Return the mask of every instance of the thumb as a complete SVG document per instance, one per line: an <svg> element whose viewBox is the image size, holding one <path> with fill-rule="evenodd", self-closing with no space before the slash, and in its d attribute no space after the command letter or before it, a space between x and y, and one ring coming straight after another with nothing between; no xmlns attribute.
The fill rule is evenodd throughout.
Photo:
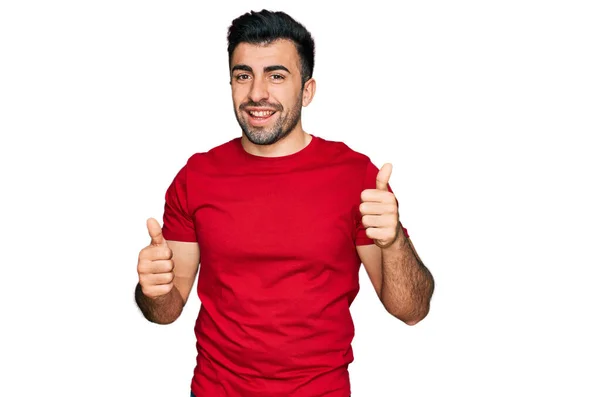
<svg viewBox="0 0 600 397"><path fill-rule="evenodd" d="M157 220L153 218L149 218L147 221L147 226L149 234L151 238L151 245L163 245L166 241L162 234L162 229L160 225Z"/></svg>
<svg viewBox="0 0 600 397"><path fill-rule="evenodd" d="M379 190L389 191L387 187L389 182L392 170L392 164L389 163L385 163L379 171L376 178L376 188Z"/></svg>

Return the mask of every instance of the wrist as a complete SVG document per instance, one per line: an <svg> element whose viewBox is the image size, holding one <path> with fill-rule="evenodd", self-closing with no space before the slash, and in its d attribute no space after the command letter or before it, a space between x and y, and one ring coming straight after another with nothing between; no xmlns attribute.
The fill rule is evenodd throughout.
<svg viewBox="0 0 600 397"><path fill-rule="evenodd" d="M401 246L406 243L406 237L404 233L404 230L400 222L398 221L396 228L395 236L394 239L386 244L381 244L383 243L378 242L378 240L374 240L374 243L383 250L391 248L395 248L399 245Z"/></svg>

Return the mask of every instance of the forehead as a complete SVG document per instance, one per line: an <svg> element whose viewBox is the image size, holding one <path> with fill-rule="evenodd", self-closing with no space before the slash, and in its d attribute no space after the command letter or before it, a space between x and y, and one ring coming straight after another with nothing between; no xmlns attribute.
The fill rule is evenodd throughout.
<svg viewBox="0 0 600 397"><path fill-rule="evenodd" d="M272 65L282 65L286 67L292 72L292 69L299 70L300 61L297 50L293 42L289 40L281 39L268 44L260 44L240 43L235 49L232 55L231 65L232 67L238 64L244 64L249 66L256 70Z"/></svg>

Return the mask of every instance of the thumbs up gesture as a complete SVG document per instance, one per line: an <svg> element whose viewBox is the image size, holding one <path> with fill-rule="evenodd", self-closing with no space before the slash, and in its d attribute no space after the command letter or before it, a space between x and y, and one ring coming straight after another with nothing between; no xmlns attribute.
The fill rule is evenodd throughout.
<svg viewBox="0 0 600 397"><path fill-rule="evenodd" d="M366 230L366 236L374 240L375 244L382 248L386 248L390 246L397 240L400 229L398 206L396 198L394 194L388 191L388 184L392 170L392 164L386 163L381 168L376 178L376 189L367 189L362 191L361 196L361 203L359 209L362 216L362 222Z"/></svg>
<svg viewBox="0 0 600 397"><path fill-rule="evenodd" d="M139 277L139 281L143 294L151 298L155 298L169 293L173 287L174 274L173 270L174 266L172 258L173 254L162 234L162 228L156 219L152 218L147 220L147 227L151 240L150 245L141 250L139 255L137 269Z"/></svg>

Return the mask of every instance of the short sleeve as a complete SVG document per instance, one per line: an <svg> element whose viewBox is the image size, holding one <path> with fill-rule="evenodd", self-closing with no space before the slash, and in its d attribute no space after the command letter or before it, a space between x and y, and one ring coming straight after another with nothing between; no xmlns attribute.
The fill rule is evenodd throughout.
<svg viewBox="0 0 600 397"><path fill-rule="evenodd" d="M185 242L197 242L193 218L190 215L188 209L187 184L187 164L177 174L165 193L165 202L163 220L163 235L166 240L180 241Z"/></svg>
<svg viewBox="0 0 600 397"><path fill-rule="evenodd" d="M355 234L356 235L355 242L356 246L374 244L373 240L367 237L365 228L362 222L362 216L358 207L360 204L360 195L359 193L355 222L356 229ZM364 176L361 191L368 189L376 189L376 180L379 169L368 159ZM407 229L403 228L403 231L406 237L409 237ZM393 192L391 187L388 183L388 191Z"/></svg>

